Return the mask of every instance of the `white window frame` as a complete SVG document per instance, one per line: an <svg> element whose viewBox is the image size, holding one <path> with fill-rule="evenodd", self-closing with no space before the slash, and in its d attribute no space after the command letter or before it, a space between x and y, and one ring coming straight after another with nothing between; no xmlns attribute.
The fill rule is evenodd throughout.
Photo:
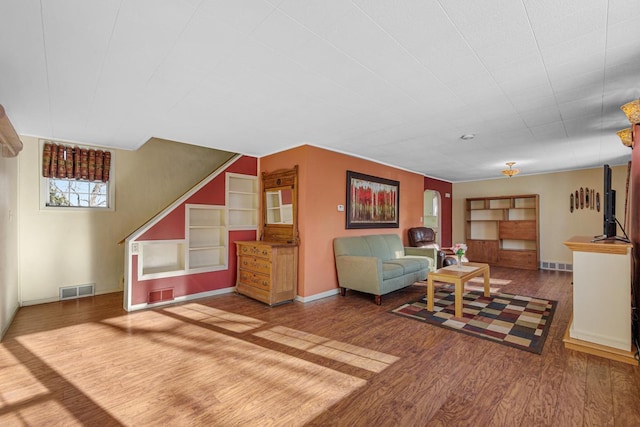
<svg viewBox="0 0 640 427"><path fill-rule="evenodd" d="M87 211L97 212L100 211L115 211L115 152L108 148L83 144L82 145L51 140L39 140L39 157L38 169L40 188L40 210L55 211L74 211L72 212ZM94 207L58 206L53 206L47 205L49 198L49 179L65 179L63 178L52 178L42 176L42 158L44 143L49 142L64 145L71 145L91 149L98 149L111 152L110 173L109 181L107 183L107 195L108 207ZM85 180L87 182L94 182Z"/></svg>

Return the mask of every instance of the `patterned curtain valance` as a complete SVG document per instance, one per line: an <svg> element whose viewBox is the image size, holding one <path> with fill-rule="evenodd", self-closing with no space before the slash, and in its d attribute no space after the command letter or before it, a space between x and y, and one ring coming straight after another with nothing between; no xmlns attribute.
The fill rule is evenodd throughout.
<svg viewBox="0 0 640 427"><path fill-rule="evenodd" d="M108 182L110 173L111 152L107 151L83 148L76 146L71 146L49 142L45 142L43 146L42 164L42 172L44 177L57 178L66 178L82 180Z"/></svg>

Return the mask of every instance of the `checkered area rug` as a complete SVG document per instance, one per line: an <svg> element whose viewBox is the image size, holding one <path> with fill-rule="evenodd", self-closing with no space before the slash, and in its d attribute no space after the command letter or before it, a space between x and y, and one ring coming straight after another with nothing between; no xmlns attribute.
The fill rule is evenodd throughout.
<svg viewBox="0 0 640 427"><path fill-rule="evenodd" d="M435 291L434 306L434 312L427 311L425 297L415 302L408 302L390 312L410 318L489 340L537 354L541 354L558 301L501 293L488 297L484 297L482 292L464 292L463 297L463 318L454 317L454 293L452 288L443 287Z"/></svg>

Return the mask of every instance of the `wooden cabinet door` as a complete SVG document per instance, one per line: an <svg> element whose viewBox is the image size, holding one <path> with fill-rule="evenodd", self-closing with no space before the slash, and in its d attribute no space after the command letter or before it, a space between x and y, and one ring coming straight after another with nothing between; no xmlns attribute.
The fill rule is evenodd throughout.
<svg viewBox="0 0 640 427"><path fill-rule="evenodd" d="M499 242L496 240L467 240L467 251L466 255L469 260L475 262L490 263L496 263L498 259L498 248Z"/></svg>

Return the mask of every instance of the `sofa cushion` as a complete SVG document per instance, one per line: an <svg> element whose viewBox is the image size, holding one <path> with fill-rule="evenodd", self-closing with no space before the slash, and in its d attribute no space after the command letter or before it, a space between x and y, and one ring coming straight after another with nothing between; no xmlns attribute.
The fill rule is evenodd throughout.
<svg viewBox="0 0 640 427"><path fill-rule="evenodd" d="M361 237L357 236L358 237L343 237L334 239L334 250L335 256L374 256L371 251L371 248L367 241Z"/></svg>
<svg viewBox="0 0 640 427"><path fill-rule="evenodd" d="M411 273L416 272L423 269L430 269L430 263L429 259L425 257L415 256L406 256L404 257L395 259L385 262L396 264L402 266L404 273Z"/></svg>
<svg viewBox="0 0 640 427"><path fill-rule="evenodd" d="M404 256L404 247L399 236L395 234L385 234L381 235L375 235L346 237L335 239L334 244L334 251L336 256L348 255L353 256L371 256L376 257L384 261Z"/></svg>
<svg viewBox="0 0 640 427"><path fill-rule="evenodd" d="M372 255L377 257L384 261L393 259L404 256L404 247L399 236L395 234L384 234L382 235L374 235L364 236L364 238L370 246Z"/></svg>
<svg viewBox="0 0 640 427"><path fill-rule="evenodd" d="M399 264L390 262L382 262L382 268L383 280L386 280L394 278L403 276L405 273L403 266Z"/></svg>

